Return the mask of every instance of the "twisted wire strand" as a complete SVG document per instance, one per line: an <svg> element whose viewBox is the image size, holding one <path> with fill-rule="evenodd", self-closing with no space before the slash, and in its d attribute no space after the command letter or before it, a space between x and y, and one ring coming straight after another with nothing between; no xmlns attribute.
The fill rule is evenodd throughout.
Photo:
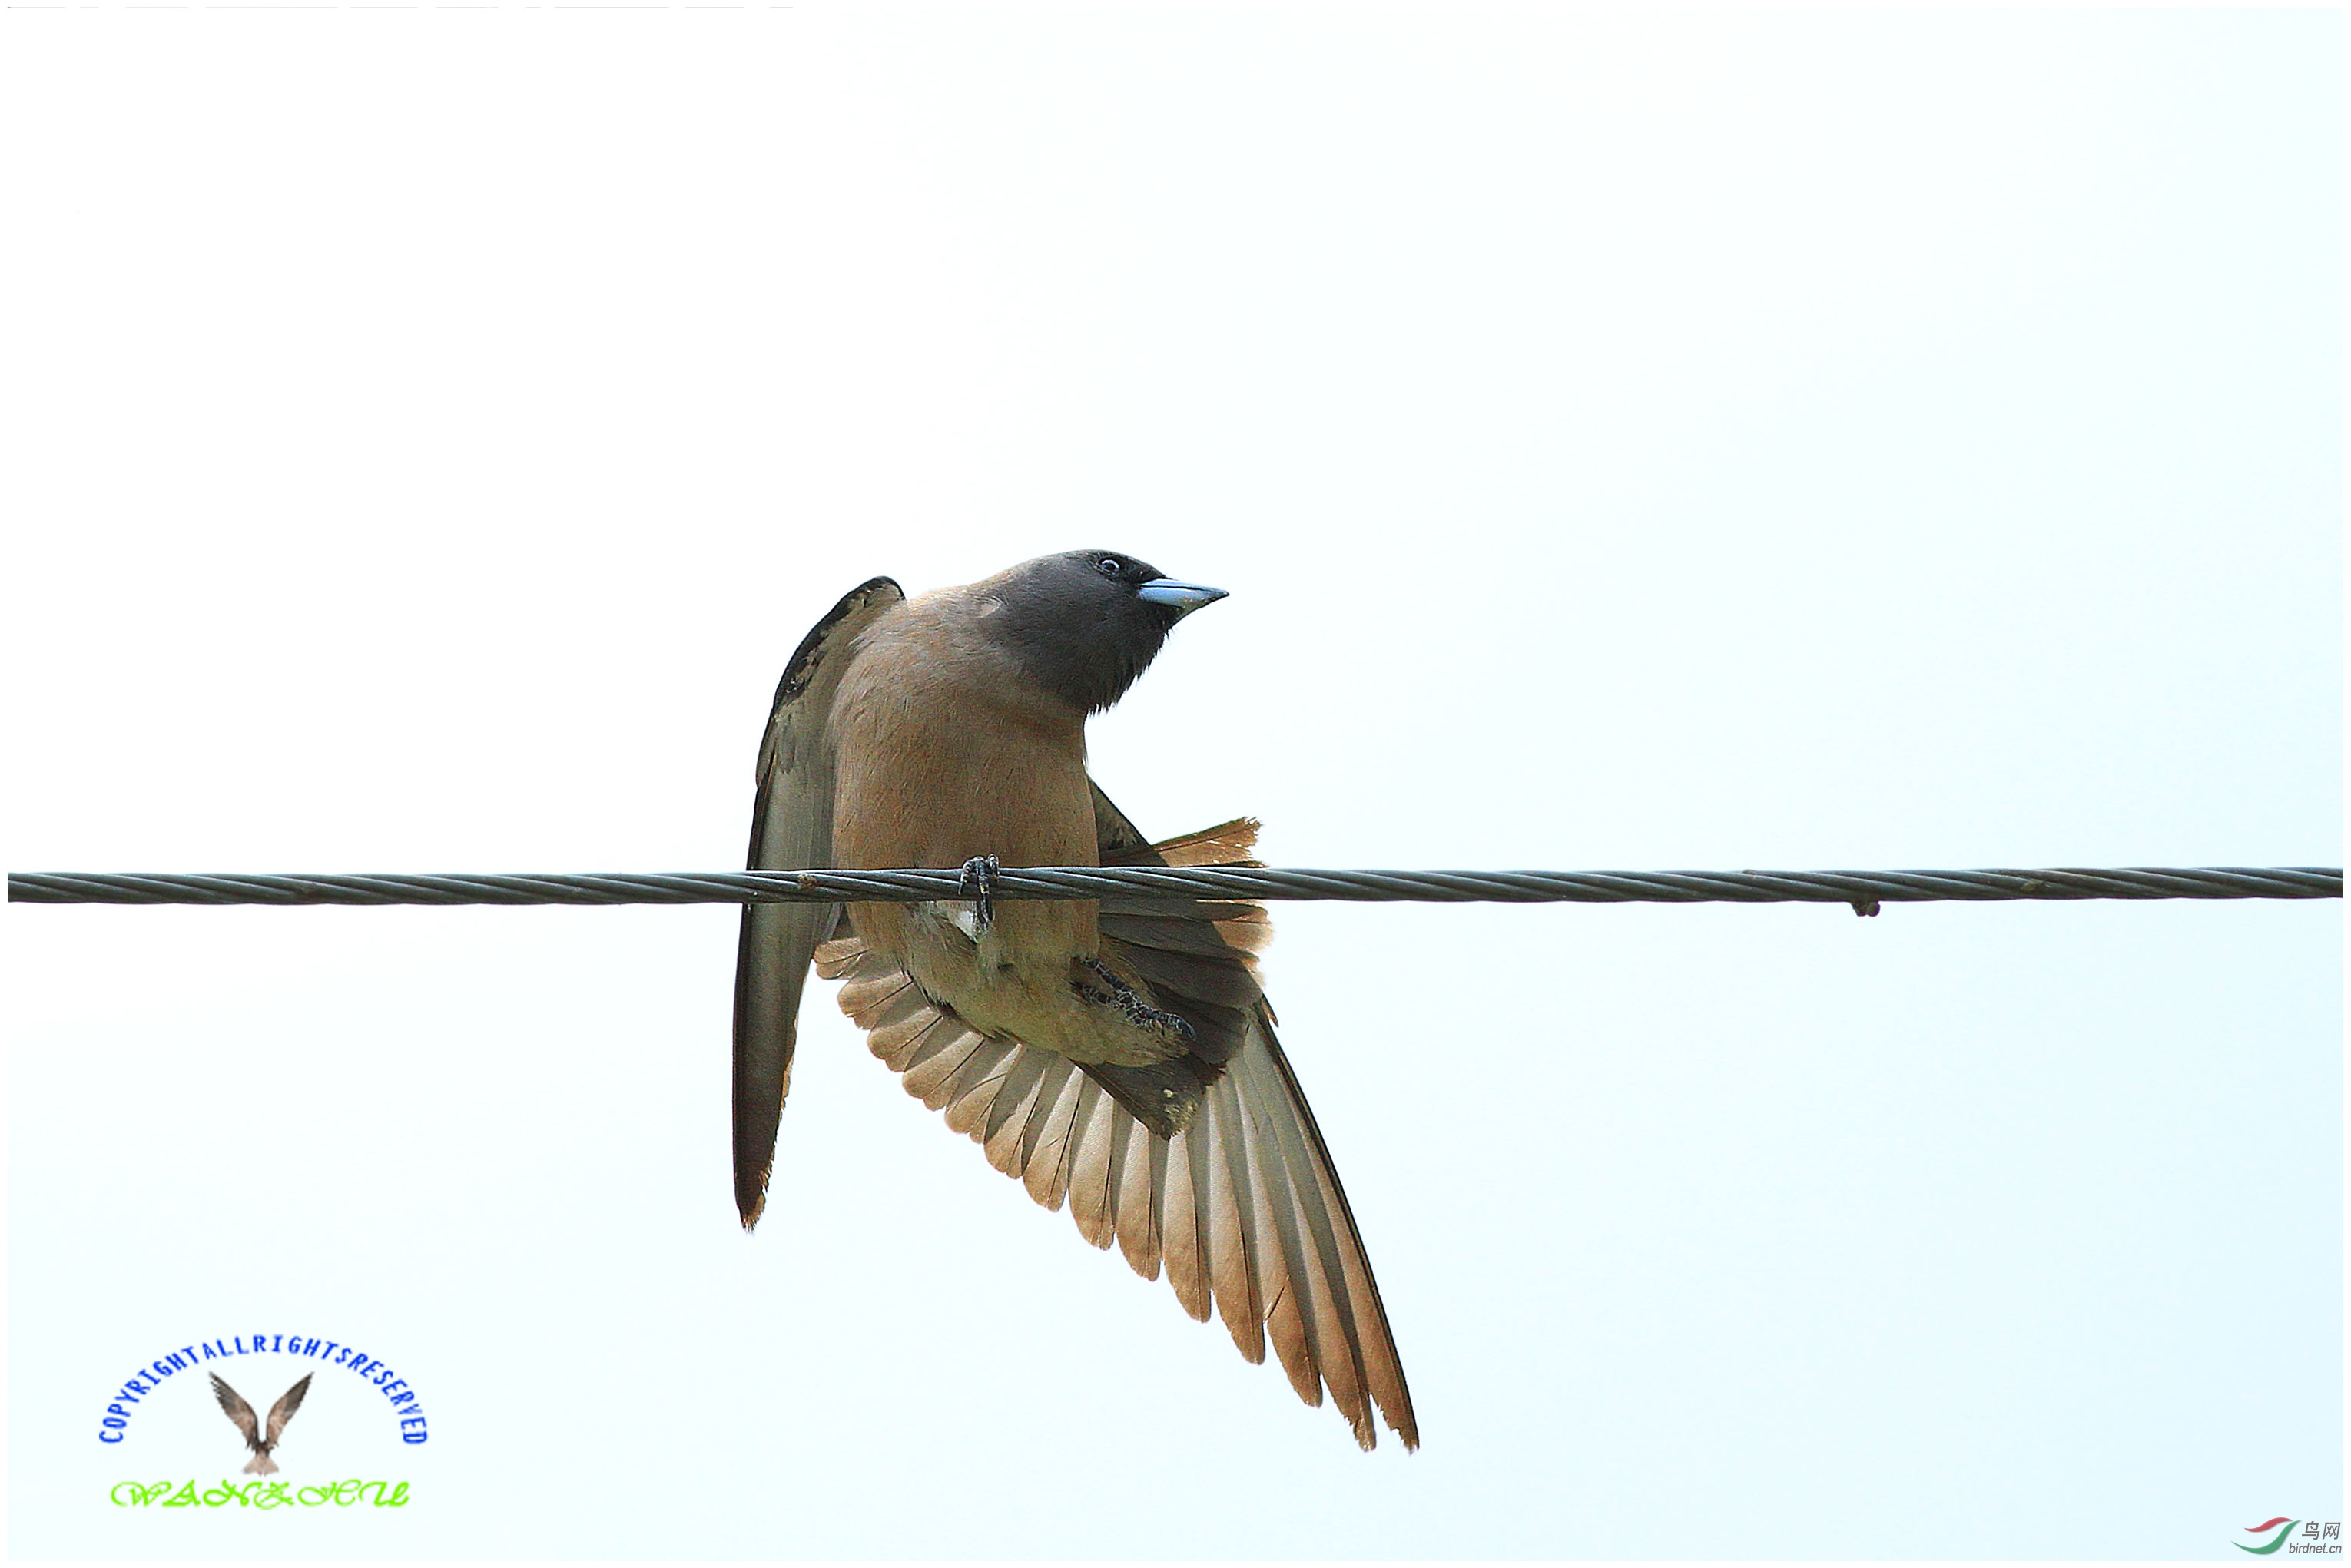
<svg viewBox="0 0 2351 1568"><path fill-rule="evenodd" d="M1845 903L1868 915L1881 903L2112 899L2304 899L2342 897L2342 868L2300 867L2129 868L1859 872L1426 872L1222 867L1165 868L1002 868L993 895L1003 900L1094 899L1507 903ZM329 874L10 873L8 902L45 904L353 905L689 904L693 904L912 902L968 898L956 870L810 871L682 873Z"/></svg>

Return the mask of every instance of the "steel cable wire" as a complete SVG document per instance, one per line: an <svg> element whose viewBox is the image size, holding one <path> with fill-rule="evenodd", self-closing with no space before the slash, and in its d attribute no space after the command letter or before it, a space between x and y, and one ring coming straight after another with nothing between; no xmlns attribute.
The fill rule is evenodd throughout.
<svg viewBox="0 0 2351 1568"><path fill-rule="evenodd" d="M2031 900L2309 899L2342 896L2340 867L2081 868L1867 872L1615 872L1305 870L1256 867L1002 868L993 895L1003 900L1081 899L1550 903L1845 903L1869 914L1881 903ZM918 902L967 897L956 870L898 870L672 873L434 874L332 874L10 873L8 902L45 904L350 905L674 904L811 902Z"/></svg>

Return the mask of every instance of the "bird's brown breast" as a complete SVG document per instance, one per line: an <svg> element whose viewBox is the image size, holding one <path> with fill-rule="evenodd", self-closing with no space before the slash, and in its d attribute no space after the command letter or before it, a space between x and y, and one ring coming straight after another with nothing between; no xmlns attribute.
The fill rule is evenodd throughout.
<svg viewBox="0 0 2351 1568"><path fill-rule="evenodd" d="M954 867L977 855L992 854L1007 864L1095 864L1094 819L1085 766L1082 714L1026 682L1011 655L987 639L983 609L956 591L912 601L883 619L862 639L835 704L834 727L838 752L834 841L843 866Z"/></svg>
<svg viewBox="0 0 2351 1568"><path fill-rule="evenodd" d="M958 867L973 857L991 854L1006 865L1097 864L1094 813L1084 764L1083 714L1027 682L1013 656L987 635L985 601L957 590L907 602L861 638L833 710L838 755L833 838L838 862L846 868ZM1007 903L998 906L990 957L1063 980L1070 957L1097 949L1094 903ZM903 905L851 905L852 922L871 943L914 964L924 983L961 990L918 956L912 912Z"/></svg>

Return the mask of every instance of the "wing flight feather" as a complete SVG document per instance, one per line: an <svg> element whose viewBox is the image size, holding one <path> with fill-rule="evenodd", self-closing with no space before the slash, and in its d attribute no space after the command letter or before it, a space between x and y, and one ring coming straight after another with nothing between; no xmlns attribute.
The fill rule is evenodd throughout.
<svg viewBox="0 0 2351 1568"><path fill-rule="evenodd" d="M1143 977L1160 1004L1194 1022L1201 1037L1188 1070L1200 1088L1196 1113L1172 1138L1157 1134L1134 1113L1136 1084L1013 1040L981 1037L852 936L841 935L816 950L817 972L843 981L840 1000L909 1091L983 1146L991 1166L1021 1180L1033 1200L1051 1209L1068 1205L1079 1232L1095 1248L1116 1247L1144 1279L1165 1277L1184 1310L1200 1322L1217 1315L1245 1358L1262 1362L1269 1343L1301 1400L1320 1406L1327 1392L1365 1448L1374 1445L1376 1415L1411 1448L1418 1439L1410 1397L1373 1273L1326 1147L1274 1033L1272 1013L1257 987L1253 956L1271 930L1259 905L1221 900L1102 902L1104 956ZM1103 864L1241 864L1249 862L1257 826L1244 820L1153 846L1096 790L1098 837Z"/></svg>
<svg viewBox="0 0 2351 1568"><path fill-rule="evenodd" d="M277 1400L270 1412L266 1426L266 1441L273 1447L277 1443L285 1427L302 1404L312 1375L307 1375Z"/></svg>
<svg viewBox="0 0 2351 1568"><path fill-rule="evenodd" d="M257 1452L262 1440L256 1416L250 1405L217 1375L211 1375L211 1385L220 1406L242 1433L248 1447Z"/></svg>

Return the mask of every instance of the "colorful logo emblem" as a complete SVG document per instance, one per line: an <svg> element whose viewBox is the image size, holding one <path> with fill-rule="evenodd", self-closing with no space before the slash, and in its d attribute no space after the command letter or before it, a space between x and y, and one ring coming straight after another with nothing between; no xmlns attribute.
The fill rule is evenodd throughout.
<svg viewBox="0 0 2351 1568"><path fill-rule="evenodd" d="M2241 1551L2258 1555L2269 1555L2283 1550L2292 1555L2341 1555L2341 1521L2299 1521L2279 1516L2240 1531L2252 1542L2232 1542Z"/></svg>
<svg viewBox="0 0 2351 1568"><path fill-rule="evenodd" d="M124 1379L98 1422L97 1438L125 1463L147 1472L141 1479L119 1480L107 1494L115 1506L130 1508L350 1509L365 1500L378 1508L407 1506L410 1481L329 1472L322 1480L278 1479L281 1460L313 1478L322 1474L321 1457L299 1441L291 1458L281 1452L290 1425L303 1409L323 1410L347 1400L350 1376L380 1396L391 1425L377 1430L374 1453L406 1453L429 1439L429 1425L416 1390L382 1361L343 1343L295 1334L258 1333L204 1340L168 1351ZM161 1401L190 1396L217 1406L242 1442L245 1476L263 1479L227 1480L228 1431L213 1425L206 1441L223 1479L206 1488L164 1456L133 1457L128 1444L136 1417ZM224 1373L262 1398L281 1388L264 1415ZM294 1430L317 1429L319 1416ZM323 1463L340 1463L329 1452ZM313 1388L322 1370L327 1380ZM171 1395L176 1379L183 1393ZM348 1443L350 1427L340 1428Z"/></svg>
<svg viewBox="0 0 2351 1568"><path fill-rule="evenodd" d="M2241 1550L2255 1554L2271 1554L2278 1552L2297 1521L2281 1516L2245 1530L2241 1533L2255 1537L2268 1536L2264 1544L2249 1545L2241 1542L2232 1542Z"/></svg>

